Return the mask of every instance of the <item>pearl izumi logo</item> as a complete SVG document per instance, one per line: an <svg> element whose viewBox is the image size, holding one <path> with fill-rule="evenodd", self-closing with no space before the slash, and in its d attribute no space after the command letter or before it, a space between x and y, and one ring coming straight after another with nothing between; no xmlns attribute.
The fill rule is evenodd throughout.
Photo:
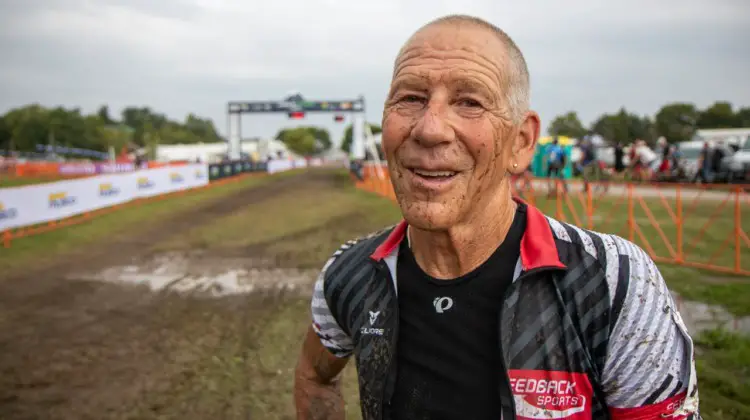
<svg viewBox="0 0 750 420"><path fill-rule="evenodd" d="M369 310L369 322L371 327L362 327L361 330L362 335L375 335L382 336L385 330L381 328L371 328L377 321L379 314L380 316L380 311L374 312Z"/></svg>
<svg viewBox="0 0 750 420"><path fill-rule="evenodd" d="M438 297L434 299L433 304L437 313L441 314L453 307L453 302L452 298L448 297Z"/></svg>

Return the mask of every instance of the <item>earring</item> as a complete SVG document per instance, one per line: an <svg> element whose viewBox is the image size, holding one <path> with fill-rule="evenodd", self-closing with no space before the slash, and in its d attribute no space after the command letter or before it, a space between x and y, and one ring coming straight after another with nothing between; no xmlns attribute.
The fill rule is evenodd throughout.
<svg viewBox="0 0 750 420"><path fill-rule="evenodd" d="M513 168L515 169L519 166L518 165L515 161L513 164Z"/></svg>

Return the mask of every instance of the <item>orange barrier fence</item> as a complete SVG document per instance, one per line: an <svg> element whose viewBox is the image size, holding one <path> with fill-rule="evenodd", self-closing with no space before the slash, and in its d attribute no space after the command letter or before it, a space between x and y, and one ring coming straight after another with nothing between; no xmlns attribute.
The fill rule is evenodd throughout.
<svg viewBox="0 0 750 420"><path fill-rule="evenodd" d="M258 172L243 174L233 177L213 181L203 186L145 198L140 198L135 200L89 212L41 224L12 229L0 232L0 240L5 248L10 248L13 240L25 237L33 236L54 230L88 221L95 217L103 215L125 208L144 204L144 203L163 200L171 197L189 194L202 190L239 181L251 176L259 176L268 175L265 173Z"/></svg>
<svg viewBox="0 0 750 420"><path fill-rule="evenodd" d="M27 162L21 162L9 163L4 166L3 170L7 175L21 177L35 177L42 178L46 177L53 178L68 178L80 176L87 176L89 175L68 174L62 175L60 168L63 165L74 165L78 163L85 164L88 162L63 162L37 161L29 161ZM145 163L149 169L167 166L178 166L187 164L187 161L160 162L156 161L149 161ZM118 162L121 163L130 163L128 162Z"/></svg>
<svg viewBox="0 0 750 420"><path fill-rule="evenodd" d="M60 163L56 162L25 162L23 163L17 163L9 165L8 172L11 175L22 177L60 177Z"/></svg>
<svg viewBox="0 0 750 420"><path fill-rule="evenodd" d="M517 181L514 186L515 194L559 220L592 230L619 235L639 245L656 261L704 269L722 273L750 276L750 194L737 187L721 188L696 188L692 186L670 185L604 184L569 181L565 182L534 179L529 182ZM356 181L357 187L394 200L395 195L386 169L371 167L364 167L364 181Z"/></svg>

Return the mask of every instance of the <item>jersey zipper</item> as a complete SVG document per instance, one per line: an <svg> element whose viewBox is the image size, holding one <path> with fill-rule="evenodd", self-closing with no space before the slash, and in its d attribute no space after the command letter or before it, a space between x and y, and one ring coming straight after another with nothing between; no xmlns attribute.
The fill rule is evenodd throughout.
<svg viewBox="0 0 750 420"><path fill-rule="evenodd" d="M501 403L501 408L502 420L516 420L516 413L514 397L510 385L510 378L505 360L502 342L502 337L499 337L498 345L501 357L500 358L501 368L505 377L505 381L500 387L499 392ZM513 285L526 278L548 271L564 271L564 268L556 267L539 267L522 273L513 283ZM503 320L503 313L504 305L508 292L510 288L506 288L503 294L503 304L500 309L499 314L499 324L501 327ZM507 407L502 403L507 395L510 402L510 407ZM500 334L504 333L501 329Z"/></svg>
<svg viewBox="0 0 750 420"><path fill-rule="evenodd" d="M391 322L394 326L393 337L391 344L391 352L387 366L386 375L386 379L381 396L381 419L386 420L386 407L390 412L390 407L392 395L392 391L390 390L395 384L391 372L396 349L397 345L399 328L399 311L397 299L394 306L395 322ZM393 278L387 264L381 261L376 264L377 271L384 274L388 284L387 286L395 299L396 291L393 282Z"/></svg>

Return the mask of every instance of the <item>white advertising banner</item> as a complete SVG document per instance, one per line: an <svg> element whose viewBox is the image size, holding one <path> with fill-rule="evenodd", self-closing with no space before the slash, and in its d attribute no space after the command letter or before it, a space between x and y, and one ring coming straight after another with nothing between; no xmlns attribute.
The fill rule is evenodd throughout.
<svg viewBox="0 0 750 420"><path fill-rule="evenodd" d="M270 160L267 165L267 173L274 173L289 170L294 168L293 162L289 160Z"/></svg>
<svg viewBox="0 0 750 420"><path fill-rule="evenodd" d="M202 186L208 183L208 164L189 164L189 165L142 170L127 173L95 176L81 179L61 181L36 185L0 189L0 231L62 219L79 214L127 202L134 199L153 196Z"/></svg>

